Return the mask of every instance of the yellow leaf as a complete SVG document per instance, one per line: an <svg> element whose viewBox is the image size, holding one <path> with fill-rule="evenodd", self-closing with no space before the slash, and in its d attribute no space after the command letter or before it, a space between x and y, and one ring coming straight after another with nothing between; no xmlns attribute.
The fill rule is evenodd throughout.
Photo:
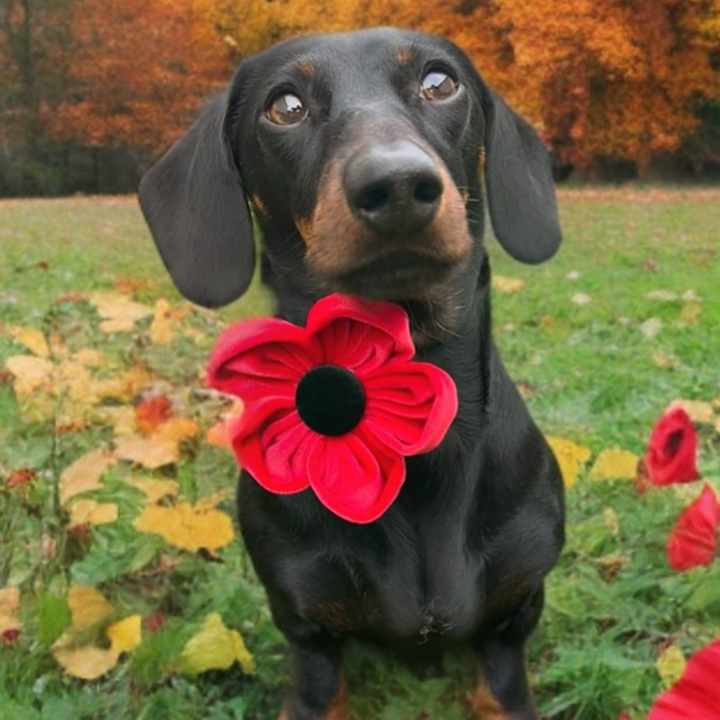
<svg viewBox="0 0 720 720"><path fill-rule="evenodd" d="M107 362L107 358L105 354L97 350L89 348L85 348L75 353L71 356L74 361L86 367L95 367L103 365Z"/></svg>
<svg viewBox="0 0 720 720"><path fill-rule="evenodd" d="M679 365L677 358L668 355L664 350L656 350L651 355L651 362L657 367L661 369L676 369Z"/></svg>
<svg viewBox="0 0 720 720"><path fill-rule="evenodd" d="M686 325L691 326L699 324L701 316L701 304L696 300L688 300L683 305L680 316L680 322Z"/></svg>
<svg viewBox="0 0 720 720"><path fill-rule="evenodd" d="M620 528L619 524L619 520L615 511L612 507L606 507L603 512L603 522L610 532L616 537L619 533Z"/></svg>
<svg viewBox="0 0 720 720"><path fill-rule="evenodd" d="M133 330L135 322L153 313L152 309L131 300L126 296L115 292L95 292L89 294L88 299L90 303L94 305L102 321L99 326L103 332L129 332Z"/></svg>
<svg viewBox="0 0 720 720"><path fill-rule="evenodd" d="M129 405L119 405L117 406L102 406L95 409L91 414L91 419L95 422L106 425L112 426L116 437L135 435L135 408Z"/></svg>
<svg viewBox="0 0 720 720"><path fill-rule="evenodd" d="M54 366L52 362L45 358L23 355L9 357L5 363L5 367L15 377L13 385L16 394L19 399L27 398L34 392L52 381Z"/></svg>
<svg viewBox="0 0 720 720"><path fill-rule="evenodd" d="M153 376L141 367L135 366L130 368L123 373L114 377L100 380L93 380L93 393L102 399L114 399L126 403L131 401L135 396L139 394L143 387L153 380Z"/></svg>
<svg viewBox="0 0 720 720"><path fill-rule="evenodd" d="M583 466L589 459L591 455L589 448L585 447L566 439L557 437L547 436L546 438L558 461L564 482L567 488L571 488L576 484L578 474Z"/></svg>
<svg viewBox="0 0 720 720"><path fill-rule="evenodd" d="M526 284L523 280L501 276L492 276L492 288L498 292L506 294L510 294L520 292L525 288Z"/></svg>
<svg viewBox="0 0 720 720"><path fill-rule="evenodd" d="M100 677L117 665L119 654L112 649L103 649L93 646L75 648L63 646L54 646L51 653L68 675L85 680L94 680Z"/></svg>
<svg viewBox="0 0 720 720"><path fill-rule="evenodd" d="M239 632L226 628L219 613L211 613L206 618L200 631L192 638L188 642L183 650L177 670L182 673L191 674L197 674L214 669L226 669L232 666L235 661L239 662L244 672L251 673L255 672L254 661Z"/></svg>
<svg viewBox="0 0 720 720"><path fill-rule="evenodd" d="M161 535L169 544L192 551L196 551L202 548L212 550L225 546L233 540L234 534L231 518L225 513L213 508L194 506L186 502L180 502L174 507L168 508L155 505L147 505L141 514L135 521L135 526L139 531Z"/></svg>
<svg viewBox="0 0 720 720"><path fill-rule="evenodd" d="M713 406L710 402L694 401L681 399L672 404L682 407L686 412L692 421L699 424L713 424L715 421L715 415Z"/></svg>
<svg viewBox="0 0 720 720"><path fill-rule="evenodd" d="M81 499L72 503L70 510L70 519L69 524L72 526L88 523L92 525L98 525L111 523L117 520L118 516L118 509L116 505L112 503L100 503L91 499Z"/></svg>
<svg viewBox="0 0 720 720"><path fill-rule="evenodd" d="M153 343L158 344L168 344L172 340L178 318L177 313L172 310L170 303L166 300L161 298L156 303L154 311L154 317L149 330L150 338Z"/></svg>
<svg viewBox="0 0 720 720"><path fill-rule="evenodd" d="M68 605L71 612L72 622L69 632L73 635L86 630L100 623L112 614L113 608L104 596L96 588L88 586L72 585L68 592Z"/></svg>
<svg viewBox="0 0 720 720"><path fill-rule="evenodd" d="M172 441L176 443L179 443L196 435L198 431L197 423L192 419L174 416L158 426L151 436Z"/></svg>
<svg viewBox="0 0 720 720"><path fill-rule="evenodd" d="M672 644L663 651L656 662L656 668L661 678L665 688L670 688L674 683L678 681L683 674L687 663L681 649L676 645Z"/></svg>
<svg viewBox="0 0 720 720"><path fill-rule="evenodd" d="M101 487L100 479L104 472L115 463L116 459L113 453L102 450L96 450L82 456L62 472L60 480L59 491L61 505L65 505L70 498L78 494L97 489Z"/></svg>
<svg viewBox="0 0 720 720"><path fill-rule="evenodd" d="M243 402L236 398L231 407L226 412L222 413L218 422L207 430L206 437L208 443L215 446L228 449L232 447L232 429L234 425L241 416L244 408Z"/></svg>
<svg viewBox="0 0 720 720"><path fill-rule="evenodd" d="M154 436L147 437L127 436L119 439L116 445L116 454L119 459L126 460L150 469L154 469L177 462L179 458L179 447L177 443L171 440Z"/></svg>
<svg viewBox="0 0 720 720"><path fill-rule="evenodd" d="M126 482L140 490L145 494L149 504L155 504L164 498L169 497L177 497L178 491L178 482L171 480L162 480L138 477L129 477Z"/></svg>
<svg viewBox="0 0 720 720"><path fill-rule="evenodd" d="M40 330L34 328L18 326L5 326L5 330L15 342L25 347L37 356L44 358L49 358L50 351L45 336Z"/></svg>
<svg viewBox="0 0 720 720"><path fill-rule="evenodd" d="M638 457L632 453L618 448L610 448L602 451L596 459L589 474L590 479L597 480L615 479L634 480L637 474Z"/></svg>
<svg viewBox="0 0 720 720"><path fill-rule="evenodd" d="M114 624L107 628L106 634L111 643L111 649L118 654L132 651L140 645L142 637L142 619L141 615L137 614L128 617Z"/></svg>
<svg viewBox="0 0 720 720"><path fill-rule="evenodd" d="M0 635L9 630L16 630L21 627L21 623L16 614L20 603L20 592L18 588L14 586L5 587L0 589Z"/></svg>

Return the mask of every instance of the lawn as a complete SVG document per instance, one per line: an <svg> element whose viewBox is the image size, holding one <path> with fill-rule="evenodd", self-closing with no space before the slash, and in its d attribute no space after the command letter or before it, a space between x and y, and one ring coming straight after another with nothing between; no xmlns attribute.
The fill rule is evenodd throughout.
<svg viewBox="0 0 720 720"><path fill-rule="evenodd" d="M223 523L233 512L234 461L212 431L228 404L202 387L203 364L216 335L228 320L268 311L268 298L257 285L240 301L216 314L183 303L164 272L133 197L0 202L0 717L4 720L269 720L277 715L287 670L282 640L271 624L264 597L240 544ZM535 268L518 265L491 243L494 276L523 282L497 284L493 308L496 340L537 421L548 435L569 440L588 450L568 494L568 543L560 565L549 578L547 609L529 648L531 676L544 716L558 720L616 720L621 711L638 720L677 671L677 662L720 635L720 562L680 574L670 570L664 546L680 511L702 488L701 482L639 492L631 478L594 478L591 469L599 452L614 447L642 456L653 424L670 402L679 399L709 403L698 410L699 467L704 478L720 491L720 190L627 189L563 190L559 199L566 243L554 261ZM468 720L471 658L454 656L423 674L396 666L372 648L349 649L349 682L357 720ZM88 680L87 658L108 664L102 676ZM177 524L183 511L186 531L170 535L159 526ZM237 651L239 640L237 630L255 661Z"/></svg>

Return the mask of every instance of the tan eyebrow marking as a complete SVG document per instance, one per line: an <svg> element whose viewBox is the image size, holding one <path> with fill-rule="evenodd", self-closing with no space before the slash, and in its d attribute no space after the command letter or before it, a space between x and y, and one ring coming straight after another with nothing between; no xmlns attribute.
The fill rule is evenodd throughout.
<svg viewBox="0 0 720 720"><path fill-rule="evenodd" d="M268 212L266 207L262 200L257 194L253 194L250 199L251 204L256 211L260 214L264 216L268 216Z"/></svg>
<svg viewBox="0 0 720 720"><path fill-rule="evenodd" d="M397 62L401 65L407 65L411 63L415 57L415 51L409 46L404 46L399 49L396 55Z"/></svg>
<svg viewBox="0 0 720 720"><path fill-rule="evenodd" d="M298 68L301 74L305 77L310 77L314 75L315 69L314 65L310 61L304 60L306 61L302 61L298 64Z"/></svg>

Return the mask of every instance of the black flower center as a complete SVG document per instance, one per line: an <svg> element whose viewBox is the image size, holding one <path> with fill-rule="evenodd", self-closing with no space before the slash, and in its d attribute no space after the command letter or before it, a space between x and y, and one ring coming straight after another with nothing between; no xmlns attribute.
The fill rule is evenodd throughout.
<svg viewBox="0 0 720 720"><path fill-rule="evenodd" d="M363 417L366 404L365 392L358 378L350 371L340 366L328 364L315 367L304 375L297 386L295 400L298 413L305 424L314 431L320 434L330 436L338 436L346 434L355 428Z"/></svg>

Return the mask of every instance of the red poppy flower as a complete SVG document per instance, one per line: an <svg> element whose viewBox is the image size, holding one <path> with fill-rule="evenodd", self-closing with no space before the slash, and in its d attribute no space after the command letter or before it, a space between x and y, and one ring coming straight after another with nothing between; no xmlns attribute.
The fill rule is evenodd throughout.
<svg viewBox="0 0 720 720"><path fill-rule="evenodd" d="M720 720L720 637L718 639L692 656L682 676L671 689L660 695L651 709L647 720Z"/></svg>
<svg viewBox="0 0 720 720"><path fill-rule="evenodd" d="M658 486L678 483L687 483L700 478L696 465L697 447L697 437L695 429L686 411L678 406L671 406L659 419L652 430L648 447L644 459L644 465L650 482Z"/></svg>
<svg viewBox="0 0 720 720"><path fill-rule="evenodd" d="M720 523L720 505L713 489L706 484L700 496L682 511L668 541L667 550L670 564L674 571L685 571L696 566L711 565L717 549L717 536Z"/></svg>
<svg viewBox="0 0 720 720"><path fill-rule="evenodd" d="M233 428L233 448L240 464L267 490L279 494L297 493L310 487L325 506L340 517L355 523L371 522L384 513L396 498L405 479L405 457L424 453L440 445L457 411L456 387L448 374L432 364L410 361L414 354L407 314L395 303L371 302L348 296L332 295L317 302L309 312L305 329L278 318L248 320L231 326L219 339L209 361L209 384L217 389L241 397L246 409Z"/></svg>

